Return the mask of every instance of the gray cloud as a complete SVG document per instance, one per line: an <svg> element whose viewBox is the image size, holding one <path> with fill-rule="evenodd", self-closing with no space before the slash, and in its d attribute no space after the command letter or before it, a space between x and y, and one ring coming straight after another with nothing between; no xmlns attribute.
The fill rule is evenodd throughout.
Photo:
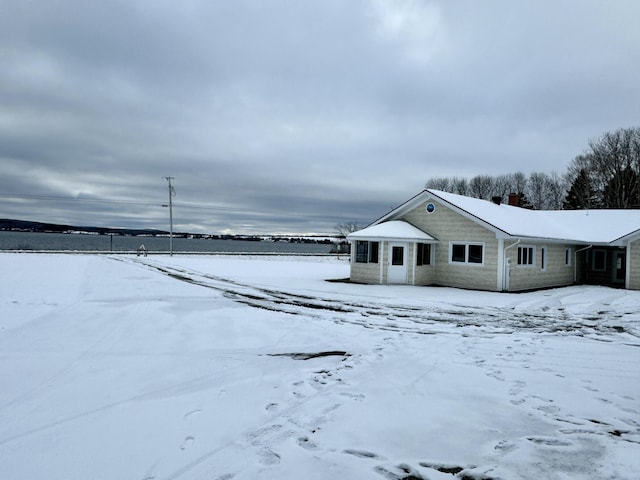
<svg viewBox="0 0 640 480"><path fill-rule="evenodd" d="M418 191L432 176L563 170L570 160L585 149L590 138L617 128L637 125L640 97L636 84L640 74L640 36L633 22L640 12L636 1L499 2L396 0L292 2L278 1L99 1L53 0L49 2L10 2L0 8L0 216L110 226L166 227L168 190L163 175L175 176L176 228L204 232L332 232L334 224L349 221L367 223Z"/></svg>

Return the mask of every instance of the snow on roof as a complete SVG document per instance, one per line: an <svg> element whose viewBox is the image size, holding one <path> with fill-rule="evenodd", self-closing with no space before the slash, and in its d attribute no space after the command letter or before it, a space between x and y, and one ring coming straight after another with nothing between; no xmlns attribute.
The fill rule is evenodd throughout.
<svg viewBox="0 0 640 480"><path fill-rule="evenodd" d="M393 220L370 226L346 236L348 240L378 240L397 239L418 241L427 243L437 241L433 237L405 221L399 220Z"/></svg>
<svg viewBox="0 0 640 480"><path fill-rule="evenodd" d="M596 210L530 210L504 204L498 205L492 202L436 190L426 190L422 193L435 199L440 199L513 237L525 237L572 241L583 243L610 243L640 231L640 210L612 210L608 209ZM422 194L413 199L423 199Z"/></svg>

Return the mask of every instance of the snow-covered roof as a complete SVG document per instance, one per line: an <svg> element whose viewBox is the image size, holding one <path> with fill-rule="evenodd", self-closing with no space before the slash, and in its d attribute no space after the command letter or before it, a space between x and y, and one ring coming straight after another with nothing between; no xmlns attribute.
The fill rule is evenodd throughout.
<svg viewBox="0 0 640 480"><path fill-rule="evenodd" d="M428 234L407 222L400 220L392 220L387 222L376 224L347 235L347 240L405 240L416 241L426 243L438 241Z"/></svg>
<svg viewBox="0 0 640 480"><path fill-rule="evenodd" d="M440 200L454 208L458 212L483 224L497 233L508 237L544 239L590 244L614 244L628 236L640 235L640 210L612 210L608 209L596 210L530 210L504 204L498 205L492 202L436 190L427 189L375 222L374 225L381 225L407 212L428 199Z"/></svg>

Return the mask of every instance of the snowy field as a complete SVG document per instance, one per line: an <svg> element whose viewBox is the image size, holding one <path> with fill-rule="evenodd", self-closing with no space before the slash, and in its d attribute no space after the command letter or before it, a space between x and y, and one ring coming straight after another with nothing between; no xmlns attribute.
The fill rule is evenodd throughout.
<svg viewBox="0 0 640 480"><path fill-rule="evenodd" d="M380 479L481 480L640 479L640 293L597 287L575 287L520 294L500 294L443 288L353 285L325 280L348 277L348 261L329 257L123 256L21 254L2 253L0 261L0 476L4 480L131 480Z"/></svg>

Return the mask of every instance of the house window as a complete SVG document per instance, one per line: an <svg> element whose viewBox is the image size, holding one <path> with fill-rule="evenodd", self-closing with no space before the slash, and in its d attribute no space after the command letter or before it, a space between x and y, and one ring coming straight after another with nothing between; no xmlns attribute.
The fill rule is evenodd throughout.
<svg viewBox="0 0 640 480"><path fill-rule="evenodd" d="M483 264L483 258L484 244L480 243L458 243L450 242L450 263L478 264L479 265Z"/></svg>
<svg viewBox="0 0 640 480"><path fill-rule="evenodd" d="M571 266L571 263L572 251L570 248L566 248L565 251L565 266Z"/></svg>
<svg viewBox="0 0 640 480"><path fill-rule="evenodd" d="M517 265L522 266L533 266L535 262L534 256L535 254L535 247L531 246L519 246L517 256Z"/></svg>
<svg viewBox="0 0 640 480"><path fill-rule="evenodd" d="M468 247L468 263L472 263L481 264L483 263L483 245L471 244Z"/></svg>
<svg viewBox="0 0 640 480"><path fill-rule="evenodd" d="M426 265L431 265L431 244L418 243L416 246L417 250L417 257L416 264L417 266Z"/></svg>
<svg viewBox="0 0 640 480"><path fill-rule="evenodd" d="M466 244L453 244L451 250L451 262L459 262L466 263Z"/></svg>
<svg viewBox="0 0 640 480"><path fill-rule="evenodd" d="M606 250L594 250L592 257L592 271L606 271Z"/></svg>
<svg viewBox="0 0 640 480"><path fill-rule="evenodd" d="M392 265L399 266L404 264L404 247L400 246L394 246L393 245L391 254L392 260Z"/></svg>
<svg viewBox="0 0 640 480"><path fill-rule="evenodd" d="M379 242L360 241L356 241L356 263L378 263L379 249Z"/></svg>
<svg viewBox="0 0 640 480"><path fill-rule="evenodd" d="M369 263L378 263L379 253L379 242L370 242L369 255Z"/></svg>
<svg viewBox="0 0 640 480"><path fill-rule="evenodd" d="M546 247L541 247L540 250L541 266L541 270L545 271L546 269Z"/></svg>

